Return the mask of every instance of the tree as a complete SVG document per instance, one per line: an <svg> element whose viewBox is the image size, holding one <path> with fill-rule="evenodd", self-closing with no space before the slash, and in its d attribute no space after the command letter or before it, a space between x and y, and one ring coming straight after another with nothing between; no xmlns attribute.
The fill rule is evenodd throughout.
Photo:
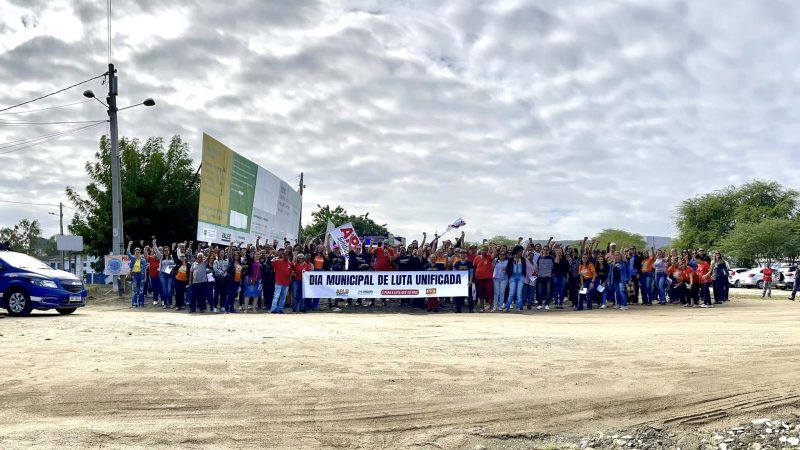
<svg viewBox="0 0 800 450"><path fill-rule="evenodd" d="M300 238L302 244L309 237L317 237L324 239L327 228L328 219L336 226L351 222L358 236L375 235L387 235L389 232L385 225L379 225L368 217L369 213L359 216L351 215L346 212L341 206L331 209L329 205L323 206L317 204L318 209L311 214L313 222L302 229Z"/></svg>
<svg viewBox="0 0 800 450"><path fill-rule="evenodd" d="M756 180L738 187L732 186L700 196L684 200L677 210L676 224L679 234L676 244L680 248L688 248L713 247L719 245L725 237L739 225L746 223L757 223L766 219L791 219L796 216L798 205L798 191L785 188L776 182Z"/></svg>
<svg viewBox="0 0 800 450"><path fill-rule="evenodd" d="M797 234L800 230L800 221L785 219L767 219L756 223L741 223L732 230L721 243L721 247L725 253L740 261L764 261L769 264L786 259L796 259L800 251L800 239Z"/></svg>
<svg viewBox="0 0 800 450"><path fill-rule="evenodd" d="M486 244L492 243L498 246L506 245L510 249L517 245L517 240L508 237L503 235L499 235L488 239ZM524 241L521 245L526 245L528 241Z"/></svg>
<svg viewBox="0 0 800 450"><path fill-rule="evenodd" d="M19 223L12 228L6 227L0 229L0 241L9 241L12 250L27 254L36 257L42 257L46 255L42 244L42 231L38 220L31 221L27 219L22 219Z"/></svg>
<svg viewBox="0 0 800 450"><path fill-rule="evenodd" d="M647 243L641 235L618 229L603 229L594 239L599 242L598 249L605 250L611 242L617 243L617 250L626 247L634 246L638 249L646 249Z"/></svg>
<svg viewBox="0 0 800 450"><path fill-rule="evenodd" d="M199 180L193 168L188 145L176 134L171 139L168 147L164 149L164 139L160 137L149 137L143 145L138 139L122 138L119 143L120 153L120 164L125 240L150 242L153 235L163 244L191 239L196 233L196 220L199 198ZM66 187L67 197L72 201L78 211L67 228L73 234L83 236L87 254L106 255L112 248L111 180L109 139L104 135L100 140L99 151L95 153L95 159L86 163L85 168L91 181L86 187L86 197L81 196L73 187Z"/></svg>

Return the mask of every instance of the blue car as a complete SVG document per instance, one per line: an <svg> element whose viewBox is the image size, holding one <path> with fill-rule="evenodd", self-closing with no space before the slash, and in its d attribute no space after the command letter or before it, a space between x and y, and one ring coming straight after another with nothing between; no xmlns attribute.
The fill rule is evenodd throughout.
<svg viewBox="0 0 800 450"><path fill-rule="evenodd" d="M24 254L10 251L0 251L0 306L6 309L11 316L28 316L33 309L44 310L55 309L61 314L71 314L79 307L85 306L87 292L82 282L75 275L68 272L53 269L42 261Z"/></svg>

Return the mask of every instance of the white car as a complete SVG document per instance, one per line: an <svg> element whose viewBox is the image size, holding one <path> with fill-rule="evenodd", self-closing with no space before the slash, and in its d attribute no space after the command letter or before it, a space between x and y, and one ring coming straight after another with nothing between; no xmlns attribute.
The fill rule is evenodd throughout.
<svg viewBox="0 0 800 450"><path fill-rule="evenodd" d="M758 268L751 269L746 272L744 272L740 275L739 284L740 287L751 288L756 287L759 289L763 289L763 282L762 280L763 276L762 272L763 268L758 267Z"/></svg>
<svg viewBox="0 0 800 450"><path fill-rule="evenodd" d="M732 286L738 288L743 286L742 280L743 274L749 271L751 269L743 268L734 268L729 270L729 284Z"/></svg>
<svg viewBox="0 0 800 450"><path fill-rule="evenodd" d="M763 289L764 286L763 281L763 267L757 267L741 274L740 275L740 287ZM782 274L775 268L772 276L773 287L777 287L781 284Z"/></svg>
<svg viewBox="0 0 800 450"><path fill-rule="evenodd" d="M792 289L795 282L795 278L798 267L797 265L782 265L779 270L780 276L778 281L778 285L782 288L787 289Z"/></svg>

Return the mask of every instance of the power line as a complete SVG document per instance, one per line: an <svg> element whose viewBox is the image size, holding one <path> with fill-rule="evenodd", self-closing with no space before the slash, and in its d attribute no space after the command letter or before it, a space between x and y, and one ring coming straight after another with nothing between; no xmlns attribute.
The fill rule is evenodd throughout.
<svg viewBox="0 0 800 450"><path fill-rule="evenodd" d="M65 204L60 205L58 204L35 203L31 202L9 201L10 200L0 200L0 202L5 203L19 204L28 205L41 206L56 207L63 206L63 207L75 210L76 209L72 207Z"/></svg>
<svg viewBox="0 0 800 450"><path fill-rule="evenodd" d="M53 136L58 135L64 132L64 130L54 132L32 137L28 138L19 139L14 141L8 141L0 144L0 149L2 149L16 146L21 145L39 140L45 138Z"/></svg>
<svg viewBox="0 0 800 450"><path fill-rule="evenodd" d="M67 90L94 80L96 79L105 77L107 74L105 73L69 86L48 94L46 94L28 101L27 101L14 105L1 109L0 108L0 113L23 105L32 103L34 102L51 96Z"/></svg>
<svg viewBox="0 0 800 450"><path fill-rule="evenodd" d="M0 120L0 126L20 126L43 125L66 124L75 124L90 123L107 122L103 119L101 120L73 121L10 121Z"/></svg>
<svg viewBox="0 0 800 450"><path fill-rule="evenodd" d="M0 115L15 115L31 113L49 110L62 108L90 102L93 100L90 99L82 101L61 105L44 108L30 110L17 112L10 112L0 113Z"/></svg>
<svg viewBox="0 0 800 450"><path fill-rule="evenodd" d="M23 145L55 136L59 136L72 130L70 129L66 130L62 130L48 133L37 136L10 141L5 142L0 144L0 149L10 148L13 147Z"/></svg>
<svg viewBox="0 0 800 450"><path fill-rule="evenodd" d="M29 148L42 143L51 141L60 137L75 133L75 132L102 124L103 122L97 122L88 125L71 129L65 130L44 139L38 140L37 142L27 143L23 146L3 152L0 152L0 156L2 156L14 152Z"/></svg>

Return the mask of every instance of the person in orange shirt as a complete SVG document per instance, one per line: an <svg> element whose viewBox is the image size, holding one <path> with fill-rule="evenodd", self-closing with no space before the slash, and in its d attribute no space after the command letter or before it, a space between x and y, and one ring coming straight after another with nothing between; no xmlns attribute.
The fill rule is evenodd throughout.
<svg viewBox="0 0 800 450"><path fill-rule="evenodd" d="M642 253L641 270L640 268L639 282L643 304L648 305L652 305L652 301L655 296L655 293L653 287L653 275L654 271L653 264L653 257L652 250Z"/></svg>
<svg viewBox="0 0 800 450"><path fill-rule="evenodd" d="M685 301L684 295L685 293L685 288L683 284L683 274L681 264L678 257L673 257L670 265L667 269L667 273L672 282L670 286L670 303L675 303L679 302L684 305Z"/></svg>
<svg viewBox="0 0 800 450"><path fill-rule="evenodd" d="M488 248L485 246L481 248L480 255L476 257L473 263L475 270L474 282L476 289L476 295L479 312L485 312L487 308L491 309L493 301L493 268L494 252L490 253Z"/></svg>
<svg viewBox="0 0 800 450"><path fill-rule="evenodd" d="M711 302L711 294L710 290L712 281L710 264L703 259L697 259L697 268L696 272L699 280L701 292L703 299L703 303L700 307L707 308L712 307Z"/></svg>
<svg viewBox="0 0 800 450"><path fill-rule="evenodd" d="M591 310L592 308L592 303L591 298L595 289L596 273L594 264L589 260L588 256L585 252L581 257L581 263L579 267L579 271L581 282L581 284L586 291L585 293L579 295L579 301L576 310L580 311L584 309L584 301L586 301L586 309Z"/></svg>
<svg viewBox="0 0 800 450"><path fill-rule="evenodd" d="M697 295L698 294L699 282L698 276L693 268L687 264L681 263L682 271L682 276L686 293L685 295L686 299L685 307L691 307L693 303L695 306L699 306L699 299Z"/></svg>

